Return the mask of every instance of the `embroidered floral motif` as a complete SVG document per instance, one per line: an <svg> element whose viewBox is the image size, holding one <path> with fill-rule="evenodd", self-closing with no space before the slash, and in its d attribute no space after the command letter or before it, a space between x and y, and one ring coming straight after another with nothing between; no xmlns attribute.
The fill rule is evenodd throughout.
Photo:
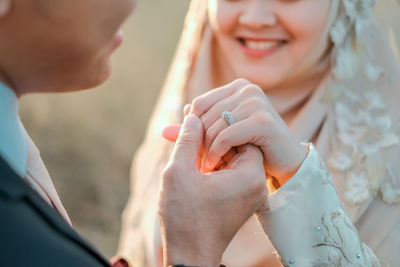
<svg viewBox="0 0 400 267"><path fill-rule="evenodd" d="M343 250L344 242L342 235L339 228L343 222L342 213L337 210L330 212L329 222L324 214L321 218L321 223L326 232L326 236L323 240L325 241L317 244L312 247L329 247L334 248L340 253L339 257L334 257L334 259L338 258L343 259L350 264L350 261L345 254Z"/></svg>
<svg viewBox="0 0 400 267"><path fill-rule="evenodd" d="M325 247L328 251L328 256L326 260L318 259L309 262L306 266L321 267L357 267L368 266L377 267L381 265L372 251L366 246L360 240L358 244L358 250L353 252L345 251L346 242L346 238L351 238L351 235L358 236L357 230L343 211L343 209L337 209L325 214L321 218L321 224L324 230L320 233L324 233L323 241L313 246L315 248ZM344 229L352 231L352 234L347 233L346 236L343 232ZM350 254L354 252L354 254Z"/></svg>
<svg viewBox="0 0 400 267"><path fill-rule="evenodd" d="M340 210L334 210L328 214L324 214L321 218L321 223L324 229L326 235L323 239L323 242L317 244L312 247L316 248L321 247L326 247L329 249L328 256L328 260L323 260L319 259L310 263L315 267L328 267L363 266L360 261L361 256L360 254L360 258L351 259L344 251L345 241L345 237L341 231L341 227L345 227L351 230L356 236L357 233L351 223L348 222L345 214ZM363 256L365 256L362 243L360 243L360 249L363 253Z"/></svg>

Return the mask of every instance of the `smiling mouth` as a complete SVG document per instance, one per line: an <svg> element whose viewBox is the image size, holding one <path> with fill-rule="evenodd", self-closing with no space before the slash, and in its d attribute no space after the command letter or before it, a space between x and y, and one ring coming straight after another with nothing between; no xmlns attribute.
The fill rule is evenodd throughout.
<svg viewBox="0 0 400 267"><path fill-rule="evenodd" d="M242 50L245 55L251 58L261 58L268 57L274 54L278 51L284 46L288 43L288 42L289 41L280 39L281 40L266 39L246 38L236 38L239 43Z"/></svg>
<svg viewBox="0 0 400 267"><path fill-rule="evenodd" d="M260 51L271 50L282 46L286 44L288 42L284 40L282 41L269 41L249 40L242 38L238 38L238 41L244 46L252 50Z"/></svg>

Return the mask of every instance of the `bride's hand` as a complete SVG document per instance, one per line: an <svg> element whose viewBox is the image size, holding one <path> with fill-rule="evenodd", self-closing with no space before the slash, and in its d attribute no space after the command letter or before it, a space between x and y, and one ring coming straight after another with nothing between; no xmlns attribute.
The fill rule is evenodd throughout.
<svg viewBox="0 0 400 267"><path fill-rule="evenodd" d="M216 89L196 98L191 105L190 112L200 117L206 134L204 148L206 155L206 169L213 170L225 154L233 148L239 146L250 143L260 147L264 156L264 165L266 173L278 179L280 185L284 184L297 170L307 155L307 151L298 141L290 131L285 123L275 110L261 88L242 79L239 79L223 87ZM230 127L221 115L225 111L230 111L235 121Z"/></svg>
<svg viewBox="0 0 400 267"><path fill-rule="evenodd" d="M162 132L162 136L166 139L172 142L176 142L178 136L181 128L181 124L173 124L165 127ZM228 168L231 164L233 157L234 159L237 154L237 150L236 148L232 148L229 152L224 155L222 159L212 171L220 170L221 169ZM204 162L204 144L202 144L197 160L197 169L201 172L208 172L211 170L207 170L203 167L202 166ZM187 104L184 109L184 116L187 116L189 113L191 105Z"/></svg>

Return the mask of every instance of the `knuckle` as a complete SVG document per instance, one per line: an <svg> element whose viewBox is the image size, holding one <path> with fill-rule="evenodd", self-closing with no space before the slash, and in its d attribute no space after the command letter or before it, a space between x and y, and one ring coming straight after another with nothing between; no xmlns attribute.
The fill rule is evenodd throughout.
<svg viewBox="0 0 400 267"><path fill-rule="evenodd" d="M215 132L213 128L211 126L208 130L207 128L206 135L206 144L212 144L210 143L214 140L215 136Z"/></svg>
<svg viewBox="0 0 400 267"><path fill-rule="evenodd" d="M192 136L188 135L191 133L185 132L183 129L183 133L182 131L180 138L179 137L175 144L175 145L177 148L180 147L185 147L189 145L196 145L197 143L197 141L192 138Z"/></svg>
<svg viewBox="0 0 400 267"><path fill-rule="evenodd" d="M199 116L200 115L203 113L204 109L204 101L202 97L200 96L195 98L192 103L191 108L194 114Z"/></svg>
<svg viewBox="0 0 400 267"><path fill-rule="evenodd" d="M259 86L252 84L250 84L241 89L240 94L250 96L262 96L264 97L265 95L263 91Z"/></svg>
<svg viewBox="0 0 400 267"><path fill-rule="evenodd" d="M239 78L239 79L234 80L233 84L232 82L233 85L241 87L246 86L251 84L248 80L243 78Z"/></svg>
<svg viewBox="0 0 400 267"><path fill-rule="evenodd" d="M190 130L182 129L181 130L177 139L174 146L176 150L184 149L185 148L189 146L196 146L198 142L197 138L196 138Z"/></svg>
<svg viewBox="0 0 400 267"><path fill-rule="evenodd" d="M266 125L270 124L272 119L271 115L267 112L259 112L255 114L253 118L254 122L258 125Z"/></svg>
<svg viewBox="0 0 400 267"><path fill-rule="evenodd" d="M265 174L264 176L259 174L258 175L254 177L254 181L250 184L250 193L256 195L264 194L266 189Z"/></svg>
<svg viewBox="0 0 400 267"><path fill-rule="evenodd" d="M171 163L168 163L166 167L163 169L162 174L163 180L168 181L174 180L174 179L181 171L179 165Z"/></svg>
<svg viewBox="0 0 400 267"><path fill-rule="evenodd" d="M210 118L211 114L208 112L205 113L201 116L200 117L201 122L203 126L204 131L205 130L212 126L211 122L212 124L212 118Z"/></svg>
<svg viewBox="0 0 400 267"><path fill-rule="evenodd" d="M265 102L261 98L257 97L252 97L248 99L246 104L251 107L262 108L265 106Z"/></svg>

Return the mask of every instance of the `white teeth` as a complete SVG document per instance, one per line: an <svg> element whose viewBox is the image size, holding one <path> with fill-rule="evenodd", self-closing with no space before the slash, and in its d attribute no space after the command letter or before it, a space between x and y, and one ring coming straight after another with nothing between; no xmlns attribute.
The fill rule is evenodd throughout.
<svg viewBox="0 0 400 267"><path fill-rule="evenodd" d="M272 41L247 41L245 40L244 42L245 46L249 47L250 49L257 50L266 50L274 48L280 45L280 42L276 41L270 42Z"/></svg>

